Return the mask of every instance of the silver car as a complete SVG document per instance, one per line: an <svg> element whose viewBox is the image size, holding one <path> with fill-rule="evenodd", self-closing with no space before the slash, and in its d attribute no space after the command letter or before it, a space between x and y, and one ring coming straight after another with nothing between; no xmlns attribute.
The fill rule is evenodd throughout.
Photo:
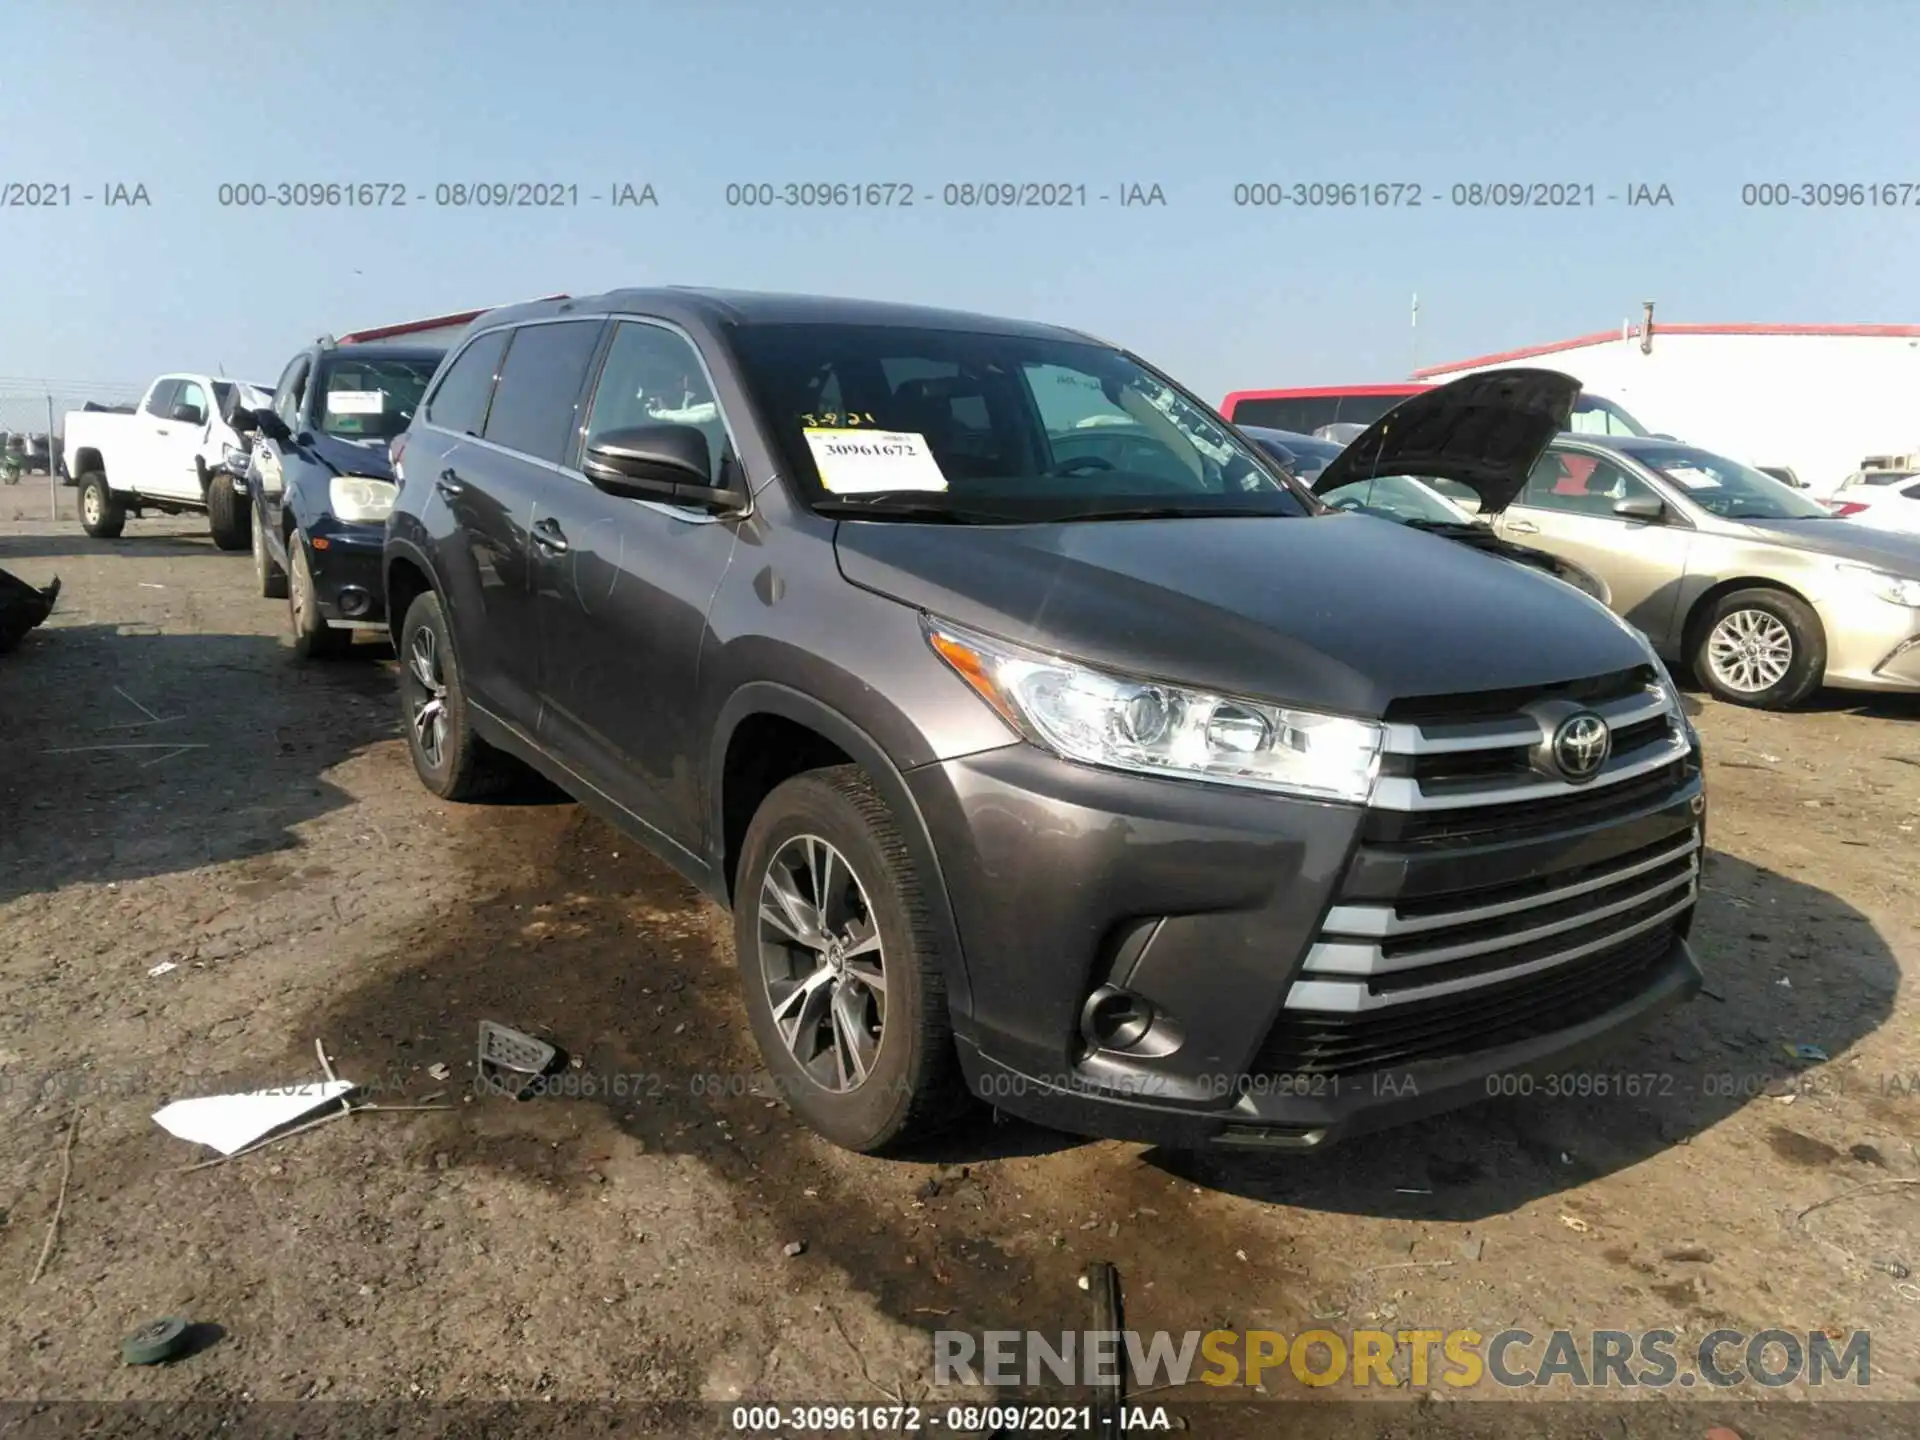
<svg viewBox="0 0 1920 1440"><path fill-rule="evenodd" d="M1696 447L1655 437L1566 435L1556 440L1535 467L1524 489L1493 508L1497 533L1580 564L1605 580L1614 610L1647 635L1664 657L1691 665L1701 684L1728 702L1773 709L1791 707L1824 685L1855 690L1920 692L1920 537L1863 530L1836 518L1824 505L1746 465Z"/></svg>

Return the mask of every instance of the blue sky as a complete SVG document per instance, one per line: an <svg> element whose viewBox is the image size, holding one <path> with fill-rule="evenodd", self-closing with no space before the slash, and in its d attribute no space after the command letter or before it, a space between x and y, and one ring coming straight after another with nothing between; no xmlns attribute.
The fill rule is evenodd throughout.
<svg viewBox="0 0 1920 1440"><path fill-rule="evenodd" d="M0 376L135 382L164 369L211 368L271 381L291 352L318 334L545 294L653 283L715 284L904 299L1069 323L1129 344L1216 401L1230 388L1393 379L1423 364L1615 326L1652 298L1667 321L1891 322L1920 320L1920 210L1776 210L1742 206L1743 182L1920 181L1920 117L1899 70L1920 41L1920 6L1890 3L1419 4L1364 0L1045 0L920 3L339 0L317 5L8 0L0 8L0 180L70 183L71 208L0 210ZM1235 183L1345 180L1451 185L1499 180L1593 183L1603 202L1590 210L1236 208ZM945 183L1000 180L1162 186L1164 208L966 209L939 204ZM908 181L934 202L881 211L728 208L728 182ZM221 208L220 183L398 181L428 201L386 211ZM436 209L436 184L497 179L577 183L579 208L513 211ZM584 199L618 181L653 183L659 207L617 211ZM114 181L147 186L151 207L108 210L78 199ZM1603 199L1637 182L1671 187L1672 207L1630 208Z"/></svg>

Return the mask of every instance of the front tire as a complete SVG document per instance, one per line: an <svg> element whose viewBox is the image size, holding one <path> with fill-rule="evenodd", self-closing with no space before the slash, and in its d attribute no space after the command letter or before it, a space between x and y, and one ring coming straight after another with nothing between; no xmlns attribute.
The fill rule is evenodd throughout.
<svg viewBox="0 0 1920 1440"><path fill-rule="evenodd" d="M206 491L210 532L217 549L232 553L249 545L249 513L252 509L249 497L236 489L232 479L223 473L212 477Z"/></svg>
<svg viewBox="0 0 1920 1440"><path fill-rule="evenodd" d="M950 1126L969 1106L955 1053L942 966L922 882L888 805L861 769L848 765L803 774L781 784L764 799L745 835L734 897L735 946L749 1015L762 1056L782 1097L816 1132L850 1151L873 1153L919 1141Z"/></svg>
<svg viewBox="0 0 1920 1440"><path fill-rule="evenodd" d="M352 631L330 625L320 612L304 536L297 529L289 534L287 543L290 565L288 596L293 649L300 660L330 659L344 655L352 645Z"/></svg>
<svg viewBox="0 0 1920 1440"><path fill-rule="evenodd" d="M403 723L415 769L423 785L437 797L458 802L479 801L507 790L525 773L512 758L488 744L473 730L470 706L440 597L431 590L414 597L399 629L400 692Z"/></svg>
<svg viewBox="0 0 1920 1440"><path fill-rule="evenodd" d="M265 532L261 506L249 503L251 544L256 580L261 596L270 599L287 599L288 583L286 573L272 557Z"/></svg>
<svg viewBox="0 0 1920 1440"><path fill-rule="evenodd" d="M78 506L83 529L90 537L108 539L118 538L122 533L126 517L125 508L111 490L103 473L97 470L82 472L79 483Z"/></svg>
<svg viewBox="0 0 1920 1440"><path fill-rule="evenodd" d="M1823 629L1816 613L1798 597L1779 590L1752 587L1720 598L1702 622L1692 662L1700 682L1720 700L1747 707L1780 710L1796 707L1818 688L1825 670L1826 650Z"/></svg>

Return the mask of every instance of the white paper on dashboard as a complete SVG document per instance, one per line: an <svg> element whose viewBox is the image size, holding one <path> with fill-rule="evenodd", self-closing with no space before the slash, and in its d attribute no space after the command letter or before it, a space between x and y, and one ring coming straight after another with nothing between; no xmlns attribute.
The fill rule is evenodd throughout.
<svg viewBox="0 0 1920 1440"><path fill-rule="evenodd" d="M164 1106L152 1118L175 1137L210 1146L228 1156L283 1126L352 1091L352 1082L334 1080L253 1092L176 1101Z"/></svg>
<svg viewBox="0 0 1920 1440"><path fill-rule="evenodd" d="M833 494L856 494L895 490L945 492L949 486L922 434L853 428L807 428L803 431L825 489Z"/></svg>
<svg viewBox="0 0 1920 1440"><path fill-rule="evenodd" d="M386 392L377 391L331 391L326 398L327 410L336 415L370 415L383 413L386 408Z"/></svg>
<svg viewBox="0 0 1920 1440"><path fill-rule="evenodd" d="M1685 466L1677 466L1665 471L1669 478L1690 489L1708 489L1721 488L1721 482L1718 477L1709 472Z"/></svg>

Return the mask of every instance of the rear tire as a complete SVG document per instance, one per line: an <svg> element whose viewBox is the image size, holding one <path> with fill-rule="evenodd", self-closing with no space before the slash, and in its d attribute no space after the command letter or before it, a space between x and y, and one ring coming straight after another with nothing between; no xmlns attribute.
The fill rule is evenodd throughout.
<svg viewBox="0 0 1920 1440"><path fill-rule="evenodd" d="M268 544L260 506L249 503L251 543L257 586L262 597L272 599L287 599L287 575L279 564L273 560Z"/></svg>
<svg viewBox="0 0 1920 1440"><path fill-rule="evenodd" d="M352 645L353 631L330 625L319 610L304 537L297 529L288 535L287 546L291 569L288 590L289 613L294 653L301 660L331 659L344 655Z"/></svg>
<svg viewBox="0 0 1920 1440"><path fill-rule="evenodd" d="M86 533L93 538L113 539L120 536L124 528L126 513L124 506L111 490L103 473L97 470L82 472L79 483L78 504L80 519Z"/></svg>
<svg viewBox="0 0 1920 1440"><path fill-rule="evenodd" d="M801 774L774 788L757 810L744 838L733 907L736 950L752 1029L780 1097L818 1133L848 1150L870 1154L915 1143L951 1126L970 1106L954 1046L941 960L920 877L886 801L858 766L846 765Z"/></svg>
<svg viewBox="0 0 1920 1440"><path fill-rule="evenodd" d="M1783 711L1801 703L1820 686L1826 663L1825 633L1816 613L1795 595L1769 588L1751 588L1729 594L1716 601L1701 622L1691 661L1698 679L1716 697L1731 704Z"/></svg>
<svg viewBox="0 0 1920 1440"><path fill-rule="evenodd" d="M526 773L517 761L488 744L475 733L461 671L439 595L429 589L413 598L397 634L402 720L414 766L423 785L438 797L457 802L479 801L510 789Z"/></svg>
<svg viewBox="0 0 1920 1440"><path fill-rule="evenodd" d="M249 497L237 491L231 478L223 473L211 477L206 493L210 532L217 549L231 553L249 546L249 514L252 509Z"/></svg>

